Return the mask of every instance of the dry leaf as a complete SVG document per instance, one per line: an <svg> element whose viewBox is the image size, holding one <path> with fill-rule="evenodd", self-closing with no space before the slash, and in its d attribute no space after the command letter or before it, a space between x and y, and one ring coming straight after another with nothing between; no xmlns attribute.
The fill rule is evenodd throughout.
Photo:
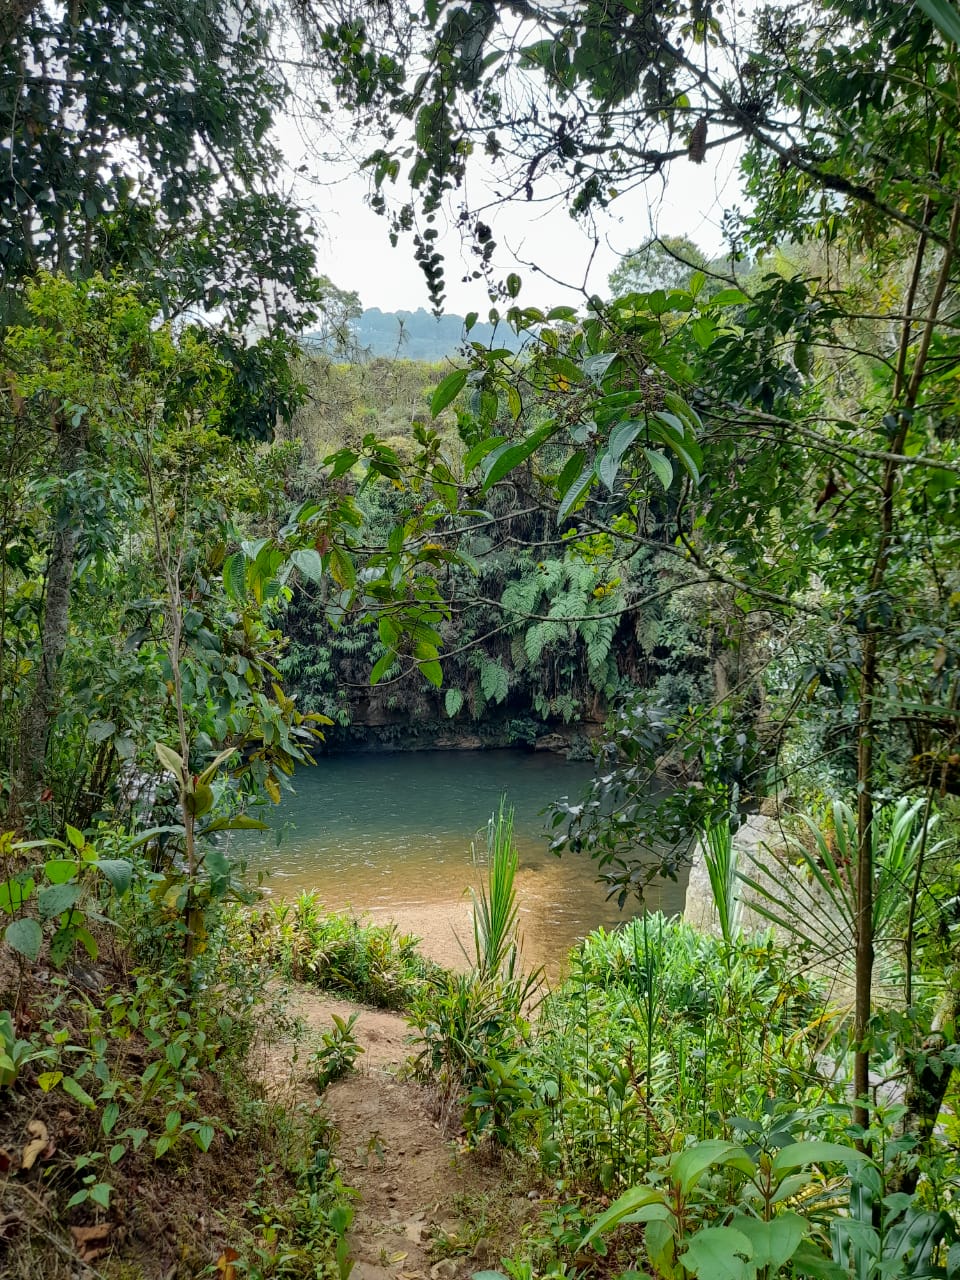
<svg viewBox="0 0 960 1280"><path fill-rule="evenodd" d="M25 1170L32 1168L38 1157L46 1152L48 1147L52 1147L46 1126L41 1121L30 1121L26 1127L32 1140L25 1145L21 1154L21 1168Z"/></svg>
<svg viewBox="0 0 960 1280"><path fill-rule="evenodd" d="M216 1264L216 1269L222 1273L222 1280L236 1280L236 1269L233 1264L240 1258L240 1253L229 1247L225 1247L223 1252L218 1260Z"/></svg>
<svg viewBox="0 0 960 1280"><path fill-rule="evenodd" d="M90 1226L71 1226L70 1230L80 1259L85 1262L92 1262L109 1251L109 1238L114 1229L113 1223L102 1223Z"/></svg>
<svg viewBox="0 0 960 1280"><path fill-rule="evenodd" d="M8 1173L14 1163L13 1156L4 1148L0 1147L0 1174Z"/></svg>

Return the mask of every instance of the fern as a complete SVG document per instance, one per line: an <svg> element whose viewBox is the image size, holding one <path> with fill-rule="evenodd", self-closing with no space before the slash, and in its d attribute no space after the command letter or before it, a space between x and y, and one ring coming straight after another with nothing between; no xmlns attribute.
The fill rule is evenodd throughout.
<svg viewBox="0 0 960 1280"><path fill-rule="evenodd" d="M513 637L510 647L511 663L515 673L519 673L523 671L530 665L527 656L525 646L525 635L521 634Z"/></svg>
<svg viewBox="0 0 960 1280"><path fill-rule="evenodd" d="M563 583L568 574L568 566L564 561L552 560L543 562L537 566L538 572L538 579L541 589L549 595L557 590Z"/></svg>
<svg viewBox="0 0 960 1280"><path fill-rule="evenodd" d="M445 709L448 717L453 718L459 713L464 703L464 696L463 691L457 688L451 687L446 690L445 697Z"/></svg>
<svg viewBox="0 0 960 1280"><path fill-rule="evenodd" d="M502 703L505 699L509 690L509 677L507 671L499 662L487 660L481 669L481 690L486 700L498 703Z"/></svg>
<svg viewBox="0 0 960 1280"><path fill-rule="evenodd" d="M523 616L536 612L543 592L543 584L535 573L533 576L513 580L505 587L501 599L504 610Z"/></svg>
<svg viewBox="0 0 960 1280"><path fill-rule="evenodd" d="M616 620L611 618L598 618L585 621L581 627L581 634L585 643L588 669L594 687L601 688L606 684L608 661L616 628Z"/></svg>
<svg viewBox="0 0 960 1280"><path fill-rule="evenodd" d="M565 723L569 723L574 718L579 715L580 709L580 705L579 700L570 694L565 693L557 696L553 701L553 711L561 715Z"/></svg>
<svg viewBox="0 0 960 1280"><path fill-rule="evenodd" d="M557 641L563 639L566 635L566 626L557 621L546 620L536 623L524 634L524 650L530 665L537 665L544 651Z"/></svg>

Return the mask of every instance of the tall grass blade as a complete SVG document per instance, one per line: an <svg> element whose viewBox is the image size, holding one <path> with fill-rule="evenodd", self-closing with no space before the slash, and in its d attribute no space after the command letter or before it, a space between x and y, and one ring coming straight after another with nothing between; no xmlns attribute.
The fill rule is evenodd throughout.
<svg viewBox="0 0 960 1280"><path fill-rule="evenodd" d="M737 856L730 824L729 817L722 822L707 824L705 832L706 838L705 859L724 944L729 949L738 930L740 913L737 871Z"/></svg>
<svg viewBox="0 0 960 1280"><path fill-rule="evenodd" d="M513 808L506 809L503 797L498 811L488 823L486 883L481 885L479 892L472 890L474 943L477 968L481 976L503 975L512 977L516 966L518 946L516 931L518 916L515 882L520 857L513 841Z"/></svg>

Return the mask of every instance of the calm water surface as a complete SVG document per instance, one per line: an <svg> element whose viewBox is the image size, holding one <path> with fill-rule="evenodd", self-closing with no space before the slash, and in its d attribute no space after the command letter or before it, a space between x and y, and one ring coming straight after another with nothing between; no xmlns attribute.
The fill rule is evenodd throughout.
<svg viewBox="0 0 960 1280"><path fill-rule="evenodd" d="M625 918L596 882L591 860L566 854L561 860L548 852L543 808L563 795L575 800L592 774L592 766L544 753L491 751L344 755L322 759L314 769L297 773L295 797L287 797L271 815L272 832L243 834L242 846L251 876L262 875L266 891L285 898L314 889L329 908L368 911L378 918L394 913L402 926L427 937L441 925L450 933L443 911L463 921L465 892L478 876L470 845L484 852L486 822L504 794L515 811L514 835L520 856L518 891L525 955L529 963L555 965L577 939L600 924L611 926ZM650 909L682 910L683 888L668 883L647 895Z"/></svg>

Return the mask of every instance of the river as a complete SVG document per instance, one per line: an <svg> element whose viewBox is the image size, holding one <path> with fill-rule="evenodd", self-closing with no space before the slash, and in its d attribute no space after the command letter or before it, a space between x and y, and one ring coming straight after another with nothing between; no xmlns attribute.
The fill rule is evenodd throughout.
<svg viewBox="0 0 960 1280"><path fill-rule="evenodd" d="M260 878L267 893L290 898L303 890L315 890L329 909L350 909L378 920L394 918L403 930L423 936L425 951L446 964L465 963L460 943L470 948L469 886L477 884L479 874L470 846L485 852L485 825L504 795L515 811L514 835L520 858L517 891L525 962L556 973L569 947L597 925L612 926L625 918L596 881L596 867L590 859L567 854L559 859L548 851L543 808L561 796L577 797L591 776L592 765L567 761L553 754L503 750L480 752L410 752L390 754L351 754L321 759L315 768L298 772L295 792L270 814L271 832L245 834L233 847L247 859L249 880ZM665 881L648 892L647 907L672 912L682 911L684 887ZM638 908L627 903L626 917Z"/></svg>

